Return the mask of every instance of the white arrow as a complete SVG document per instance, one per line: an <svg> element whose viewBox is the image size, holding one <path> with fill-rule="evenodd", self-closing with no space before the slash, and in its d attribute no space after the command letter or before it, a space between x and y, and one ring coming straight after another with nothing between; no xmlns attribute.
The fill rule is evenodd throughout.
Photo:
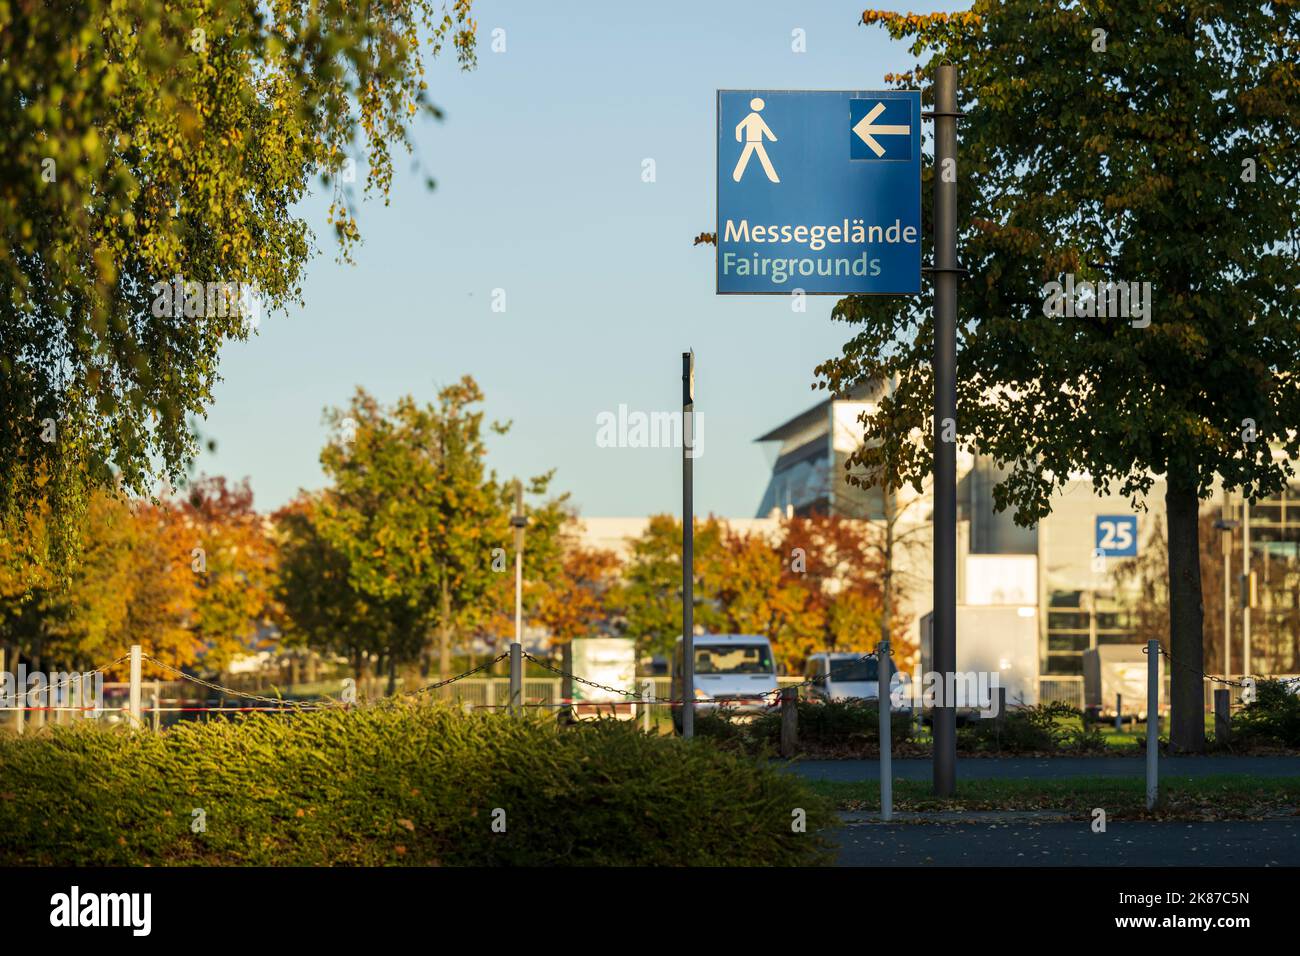
<svg viewBox="0 0 1300 956"><path fill-rule="evenodd" d="M879 159L886 152L873 135L910 135L912 129L907 125L873 125L873 121L884 111L885 107L884 103L879 103L862 118L853 128L853 132L860 137Z"/></svg>

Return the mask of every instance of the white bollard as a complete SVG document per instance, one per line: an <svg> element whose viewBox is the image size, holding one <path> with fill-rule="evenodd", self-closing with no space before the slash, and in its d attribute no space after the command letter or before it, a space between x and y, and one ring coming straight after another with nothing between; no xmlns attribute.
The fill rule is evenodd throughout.
<svg viewBox="0 0 1300 956"><path fill-rule="evenodd" d="M142 727L141 695L142 645L135 644L130 647L130 665L128 713L130 724L133 729L138 729Z"/></svg>
<svg viewBox="0 0 1300 956"><path fill-rule="evenodd" d="M654 687L654 682L650 680L643 681L642 692L642 704L643 732L647 734L651 733L651 705L650 701L653 699Z"/></svg>
<svg viewBox="0 0 1300 956"><path fill-rule="evenodd" d="M27 688L17 680L20 673L20 652L16 645L13 651L11 673L15 678L14 697L17 708L15 712L15 730L17 735L21 736L24 732L26 720Z"/></svg>

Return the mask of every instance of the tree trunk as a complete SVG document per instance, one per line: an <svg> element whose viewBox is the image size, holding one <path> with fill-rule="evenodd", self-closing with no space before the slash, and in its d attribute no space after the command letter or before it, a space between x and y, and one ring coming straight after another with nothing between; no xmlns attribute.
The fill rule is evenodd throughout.
<svg viewBox="0 0 1300 956"><path fill-rule="evenodd" d="M1194 481L1177 482L1171 467L1166 492L1168 539L1170 617L1170 656L1173 662L1162 662L1171 674L1171 709L1170 744L1172 751L1201 752L1205 746L1204 694L1201 674L1204 669L1203 640L1203 611L1200 566L1198 504Z"/></svg>
<svg viewBox="0 0 1300 956"><path fill-rule="evenodd" d="M448 581L444 572L441 587L440 653L439 672L439 680L446 680L450 674L451 664L450 619L450 598Z"/></svg>
<svg viewBox="0 0 1300 956"><path fill-rule="evenodd" d="M387 684L387 696L394 696L396 689L396 655L390 654L388 658L388 664L387 673L388 677Z"/></svg>

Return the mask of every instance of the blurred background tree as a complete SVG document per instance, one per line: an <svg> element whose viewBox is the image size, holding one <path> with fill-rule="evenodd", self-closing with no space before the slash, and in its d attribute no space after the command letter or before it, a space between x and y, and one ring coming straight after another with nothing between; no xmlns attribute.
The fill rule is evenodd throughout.
<svg viewBox="0 0 1300 956"><path fill-rule="evenodd" d="M330 221L343 257L360 235L345 184L363 156L365 189L387 197L392 179L392 148L407 146L413 117L441 115L429 98L422 62L450 44L463 68L474 65L475 35L469 0L393 0L383 3L319 0L57 0L0 6L0 522L24 519L35 501L48 500L48 532L56 557L76 548L75 529L91 489L119 486L129 495L148 494L155 467L179 484L198 440L189 422L209 404L222 342L247 337L257 316L246 307L222 309L200 290L160 308L159 283L236 283L260 297L263 308L279 308L298 297L302 272L314 242L299 206L314 178L333 191Z"/></svg>

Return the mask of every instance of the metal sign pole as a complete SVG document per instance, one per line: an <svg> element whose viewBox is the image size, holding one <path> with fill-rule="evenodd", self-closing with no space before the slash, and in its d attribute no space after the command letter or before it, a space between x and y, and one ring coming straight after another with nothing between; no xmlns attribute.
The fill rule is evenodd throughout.
<svg viewBox="0 0 1300 956"><path fill-rule="evenodd" d="M935 287L933 372L935 392L933 488L933 562L933 657L935 671L943 677L943 698L933 710L933 785L936 796L953 796L956 782L956 712L952 694L957 666L955 624L956 602L956 373L955 364L958 266L956 247L957 227L957 134L956 67L941 64L935 78L934 140L935 144L934 190L934 266L931 271Z"/></svg>

